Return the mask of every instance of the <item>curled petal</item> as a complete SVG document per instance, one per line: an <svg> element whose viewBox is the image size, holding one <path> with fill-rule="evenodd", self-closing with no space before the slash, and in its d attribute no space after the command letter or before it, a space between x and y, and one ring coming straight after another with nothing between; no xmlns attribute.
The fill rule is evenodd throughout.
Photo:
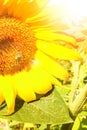
<svg viewBox="0 0 87 130"><path fill-rule="evenodd" d="M82 58L79 53L78 53L75 51L71 49L66 47L59 44L56 44L42 41L38 40L37 43L37 45L38 49L51 56L55 58L57 58L65 60L82 60Z"/></svg>

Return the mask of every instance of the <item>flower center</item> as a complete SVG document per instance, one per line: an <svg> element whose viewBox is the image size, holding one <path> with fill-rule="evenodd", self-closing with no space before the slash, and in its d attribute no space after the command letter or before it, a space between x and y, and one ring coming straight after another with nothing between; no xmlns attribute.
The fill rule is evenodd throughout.
<svg viewBox="0 0 87 130"><path fill-rule="evenodd" d="M20 21L14 18L5 17L1 17L3 18L0 18L0 74L3 75L11 74L11 75L20 71L21 71L27 67L30 68L31 64L32 58L34 58L34 55L37 49L36 48L36 40L33 33L30 29L29 24L23 23Z"/></svg>

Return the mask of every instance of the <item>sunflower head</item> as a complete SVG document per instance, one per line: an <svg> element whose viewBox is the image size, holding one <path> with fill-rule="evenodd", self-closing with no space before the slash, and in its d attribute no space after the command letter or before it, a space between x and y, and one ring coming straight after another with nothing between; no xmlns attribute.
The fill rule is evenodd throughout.
<svg viewBox="0 0 87 130"><path fill-rule="evenodd" d="M34 56L37 49L36 48L36 39L34 35L30 29L28 24L27 24L15 19L16 18L3 17L1 18L0 19L0 74L2 75L13 74L18 72L21 71L26 68L27 65L30 69L32 59Z"/></svg>
<svg viewBox="0 0 87 130"><path fill-rule="evenodd" d="M66 44L68 44L74 47L76 47L76 41L74 37L67 35L63 33L59 33L57 29L55 27L53 28L54 23L56 18L53 17L53 15L51 19L50 15L55 7L53 8L48 7L46 3L50 0L43 1L37 0L24 0L1 0L0 3L0 81L1 85L0 90L0 104L2 104L4 100L5 101L6 101L8 108L8 114L10 114L14 112L15 100L16 96L18 96L22 99L27 102L34 100L36 100L36 93L39 94L44 94L48 92L48 91L52 89L52 85L60 85L61 87L61 83L57 80L58 78L62 80L68 80L69 76L69 74L65 68L61 65L59 64L57 59L64 60L80 60L82 59L80 55L75 51L60 44L62 42Z"/></svg>

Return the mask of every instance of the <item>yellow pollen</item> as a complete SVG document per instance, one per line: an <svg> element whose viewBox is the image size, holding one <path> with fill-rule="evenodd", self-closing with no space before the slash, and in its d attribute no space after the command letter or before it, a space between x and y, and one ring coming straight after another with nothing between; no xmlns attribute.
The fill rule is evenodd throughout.
<svg viewBox="0 0 87 130"><path fill-rule="evenodd" d="M0 74L3 75L9 74L13 74L22 70L26 68L27 66L29 69L31 65L31 61L33 57L34 59L34 55L37 49L36 48L36 40L34 36L34 35L30 29L29 24L23 23L20 21L14 18L5 17L1 17L3 18L0 18Z"/></svg>

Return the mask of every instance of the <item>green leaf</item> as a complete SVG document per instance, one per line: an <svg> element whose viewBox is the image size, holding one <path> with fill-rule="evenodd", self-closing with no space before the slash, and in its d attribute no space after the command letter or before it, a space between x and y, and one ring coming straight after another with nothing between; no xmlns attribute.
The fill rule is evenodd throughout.
<svg viewBox="0 0 87 130"><path fill-rule="evenodd" d="M87 130L87 110L84 110L80 112L76 118L74 122L74 124L72 130Z"/></svg>
<svg viewBox="0 0 87 130"><path fill-rule="evenodd" d="M1 108L0 115L0 117L7 118L13 120L17 120L19 121L32 123L37 124L39 123L40 124L44 123L49 124L56 124L54 123L61 124L68 123L72 122L72 118L71 120L68 109L62 98L56 89L56 87L53 91L36 101L30 103L26 103L21 100L17 100L16 105L16 112L13 114L9 116L1 116L2 115L5 113L6 113L6 107L2 109Z"/></svg>

